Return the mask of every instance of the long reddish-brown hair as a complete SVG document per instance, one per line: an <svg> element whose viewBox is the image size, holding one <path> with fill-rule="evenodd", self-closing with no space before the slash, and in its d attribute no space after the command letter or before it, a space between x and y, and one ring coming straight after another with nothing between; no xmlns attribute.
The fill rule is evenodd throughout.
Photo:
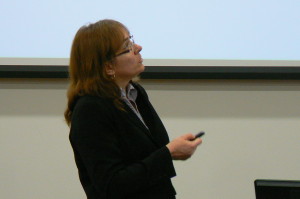
<svg viewBox="0 0 300 199"><path fill-rule="evenodd" d="M107 75L106 70L106 64L114 64L115 55L124 43L124 31L130 32L125 26L119 22L114 20L105 19L92 24L86 25L81 27L76 34L72 45L70 57L69 68L70 83L67 95L68 99L67 107L64 114L67 124L70 125L71 123L72 112L75 104L76 99L80 96L86 95L99 96L113 99L116 107L122 110L122 105L120 95L120 89L110 75Z"/></svg>

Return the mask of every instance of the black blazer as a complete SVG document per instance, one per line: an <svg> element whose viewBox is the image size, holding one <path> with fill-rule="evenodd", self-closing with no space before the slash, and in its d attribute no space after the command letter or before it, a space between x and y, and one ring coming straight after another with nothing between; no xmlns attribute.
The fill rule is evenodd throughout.
<svg viewBox="0 0 300 199"><path fill-rule="evenodd" d="M159 117L149 101L146 92L139 84L133 83L134 87L138 90L138 95L136 103L149 131L130 108L124 102L125 112L118 109L113 105L112 100L93 96L85 96L81 97L77 100L73 110L70 134L69 138L74 152L76 164L78 168L80 180L88 199L166 199L175 198L176 191L173 187L170 179L176 175L170 153L165 145L169 142L167 133Z"/></svg>

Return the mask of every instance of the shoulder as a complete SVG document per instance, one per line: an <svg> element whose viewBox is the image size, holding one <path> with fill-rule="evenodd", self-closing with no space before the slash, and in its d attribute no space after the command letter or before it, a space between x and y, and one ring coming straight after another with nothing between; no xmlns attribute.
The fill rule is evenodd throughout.
<svg viewBox="0 0 300 199"><path fill-rule="evenodd" d="M79 107L89 105L98 105L100 106L104 104L108 103L109 100L104 98L95 96L85 95L86 96L82 96L78 98L76 102L75 107Z"/></svg>
<svg viewBox="0 0 300 199"><path fill-rule="evenodd" d="M87 95L86 96L82 96L78 98L75 104L73 114L91 114L97 112L97 113L101 113L110 112L114 107L112 100L105 98L95 96L91 96Z"/></svg>
<svg viewBox="0 0 300 199"><path fill-rule="evenodd" d="M73 133L73 135L76 130L81 129L89 129L91 130L103 128L103 126L110 127L113 125L115 118L115 113L116 109L112 102L113 101L106 98L104 98L93 96L81 96L77 101L74 108L72 115L71 124Z"/></svg>

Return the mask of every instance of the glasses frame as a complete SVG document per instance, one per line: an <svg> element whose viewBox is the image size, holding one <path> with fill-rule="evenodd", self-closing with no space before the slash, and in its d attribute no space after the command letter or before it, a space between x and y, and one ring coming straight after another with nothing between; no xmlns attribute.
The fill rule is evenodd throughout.
<svg viewBox="0 0 300 199"><path fill-rule="evenodd" d="M120 56L124 54L128 53L132 51L135 51L135 41L134 43L133 35L130 35L128 39L125 40L129 40L129 43L127 49L117 54L116 55L116 56Z"/></svg>

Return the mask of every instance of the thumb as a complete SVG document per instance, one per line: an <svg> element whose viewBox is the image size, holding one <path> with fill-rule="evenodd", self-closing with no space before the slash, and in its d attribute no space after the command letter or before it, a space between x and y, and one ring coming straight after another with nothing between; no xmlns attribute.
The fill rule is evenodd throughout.
<svg viewBox="0 0 300 199"><path fill-rule="evenodd" d="M200 138L196 138L196 139L192 141L196 146L200 145L202 143L202 139Z"/></svg>
<svg viewBox="0 0 300 199"><path fill-rule="evenodd" d="M185 140L189 140L189 141L194 139L195 137L193 134L190 133L186 134L185 134L180 137L183 138Z"/></svg>

